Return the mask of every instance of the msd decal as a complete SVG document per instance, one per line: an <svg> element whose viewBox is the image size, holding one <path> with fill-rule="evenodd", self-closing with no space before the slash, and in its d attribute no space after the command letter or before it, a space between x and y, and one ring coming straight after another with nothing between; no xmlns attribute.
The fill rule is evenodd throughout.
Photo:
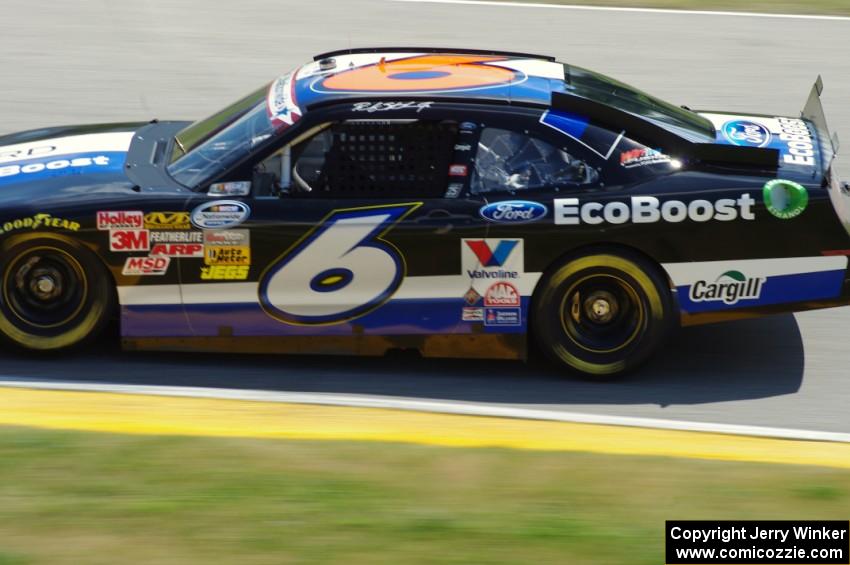
<svg viewBox="0 0 850 565"><path fill-rule="evenodd" d="M152 256L184 257L195 258L200 258L204 256L204 245L197 243L158 243L153 246L150 252Z"/></svg>
<svg viewBox="0 0 850 565"><path fill-rule="evenodd" d="M163 276L167 271L170 261L170 257L128 257L125 262L122 272L124 276Z"/></svg>

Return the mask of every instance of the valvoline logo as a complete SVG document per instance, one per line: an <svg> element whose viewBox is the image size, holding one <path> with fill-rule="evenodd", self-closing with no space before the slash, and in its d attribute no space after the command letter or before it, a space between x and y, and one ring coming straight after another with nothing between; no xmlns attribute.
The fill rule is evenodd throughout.
<svg viewBox="0 0 850 565"><path fill-rule="evenodd" d="M547 212L546 206L536 202L520 200L511 200L492 203L484 206L479 210L480 215L489 221L495 222L514 223L526 223L536 221L546 216Z"/></svg>
<svg viewBox="0 0 850 565"><path fill-rule="evenodd" d="M494 249L489 246L485 240L466 240L466 243L476 256L482 266L487 267L502 267L511 253L518 243L518 240L500 240Z"/></svg>
<svg viewBox="0 0 850 565"><path fill-rule="evenodd" d="M725 123L722 128L722 132L725 138L733 145L755 147L761 148L767 146L771 140L771 133L764 125L754 122L743 120L733 120Z"/></svg>

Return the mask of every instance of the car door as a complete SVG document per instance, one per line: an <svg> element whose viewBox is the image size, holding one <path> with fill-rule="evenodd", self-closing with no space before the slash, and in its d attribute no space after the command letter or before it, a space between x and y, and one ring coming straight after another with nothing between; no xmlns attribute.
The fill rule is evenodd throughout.
<svg viewBox="0 0 850 565"><path fill-rule="evenodd" d="M450 120L357 120L332 121L316 128L316 132L266 160L287 162L272 194L255 193L243 202L250 207L250 221L233 229L205 231L205 267L211 277L184 288L187 314L197 336L318 336L451 334L460 330L464 295L469 288L461 272L461 243L467 239L484 239L486 224L478 213L484 199L467 194L469 149L456 150L460 124ZM216 305L202 303L215 297Z"/></svg>

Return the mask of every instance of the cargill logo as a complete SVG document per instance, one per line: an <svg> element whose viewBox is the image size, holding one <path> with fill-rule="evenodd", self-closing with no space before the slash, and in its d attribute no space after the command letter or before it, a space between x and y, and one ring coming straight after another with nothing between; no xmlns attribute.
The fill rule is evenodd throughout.
<svg viewBox="0 0 850 565"><path fill-rule="evenodd" d="M742 300L752 300L760 298L762 289L767 279L763 277L748 277L739 271L731 270L721 274L714 283L702 280L694 283L691 287L689 296L692 302L708 302L721 301L728 305L733 305Z"/></svg>
<svg viewBox="0 0 850 565"><path fill-rule="evenodd" d="M489 246L485 240L467 240L466 243L473 252L483 267L499 267L503 266L518 242L517 240L500 240L494 249Z"/></svg>

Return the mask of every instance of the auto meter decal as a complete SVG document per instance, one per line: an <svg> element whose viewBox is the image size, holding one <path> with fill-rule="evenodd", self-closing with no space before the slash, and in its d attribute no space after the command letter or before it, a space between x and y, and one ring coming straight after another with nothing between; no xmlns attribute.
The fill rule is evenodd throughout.
<svg viewBox="0 0 850 565"><path fill-rule="evenodd" d="M244 202L229 200L219 200L204 203L195 208L191 214L191 223L196 227L202 229L224 229L237 226L247 220L250 215L250 209Z"/></svg>
<svg viewBox="0 0 850 565"><path fill-rule="evenodd" d="M429 54L390 60L382 59L375 63L353 68L317 80L312 87L315 92L385 92L408 93L463 91L513 84L526 80L524 72L496 64L507 59L503 57Z"/></svg>

